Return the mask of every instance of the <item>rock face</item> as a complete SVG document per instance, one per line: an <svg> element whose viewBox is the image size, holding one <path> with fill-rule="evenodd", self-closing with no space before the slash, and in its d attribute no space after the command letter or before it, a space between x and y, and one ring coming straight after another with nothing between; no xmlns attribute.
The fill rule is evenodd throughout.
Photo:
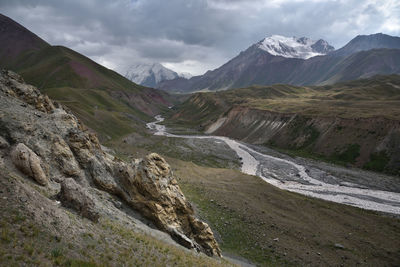
<svg viewBox="0 0 400 267"><path fill-rule="evenodd" d="M18 169L35 180L40 184L44 186L47 185L48 181L47 177L41 166L41 161L39 157L30 149L25 145L19 142L12 151L11 154L12 161Z"/></svg>
<svg viewBox="0 0 400 267"><path fill-rule="evenodd" d="M156 154L151 154L143 159L137 159L128 163L120 160L102 150L96 135L90 132L79 120L60 105L54 103L47 97L42 95L35 87L24 84L22 79L17 75L9 71L1 71L0 76L0 130L1 156L7 158L12 150L10 161L26 175L33 178L39 183L55 190L60 190L58 195L64 206L75 209L79 214L94 221L101 220L96 208L97 196L90 193L99 189L120 198L130 207L140 212L162 230L169 233L177 242L188 248L192 248L210 255L221 255L219 247L209 226L196 218L190 203L186 200L175 179L170 167L163 158Z"/></svg>

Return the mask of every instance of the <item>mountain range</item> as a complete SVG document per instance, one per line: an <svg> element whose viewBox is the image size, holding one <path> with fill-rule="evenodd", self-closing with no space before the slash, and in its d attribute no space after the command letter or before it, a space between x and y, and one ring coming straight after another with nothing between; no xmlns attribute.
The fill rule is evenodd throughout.
<svg viewBox="0 0 400 267"><path fill-rule="evenodd" d="M187 79L192 77L189 73L183 73L179 74L171 69L165 67L159 63L154 63L150 64L143 63L141 64L136 64L131 66L126 72L125 77L134 82L141 85L155 88L160 82L167 80L172 80L178 78L182 78Z"/></svg>
<svg viewBox="0 0 400 267"><path fill-rule="evenodd" d="M187 80L179 78L162 82L156 87L167 91L184 93L198 91L213 91L244 87L252 85L269 85L279 83L283 83L295 85L324 85L344 81L370 77L377 74L389 74L400 73L400 38L379 33L370 35L361 35L356 37L343 47L336 50L324 40L313 41L305 37L298 38L294 37L290 38L276 35L268 37L253 45L217 69L207 72L203 75L193 77Z"/></svg>

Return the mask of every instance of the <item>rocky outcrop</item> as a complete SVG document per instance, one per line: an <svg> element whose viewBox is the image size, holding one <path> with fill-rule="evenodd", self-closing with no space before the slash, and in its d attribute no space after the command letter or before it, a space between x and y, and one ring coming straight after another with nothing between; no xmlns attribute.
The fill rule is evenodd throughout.
<svg viewBox="0 0 400 267"><path fill-rule="evenodd" d="M19 142L13 149L11 153L11 157L12 161L17 168L22 172L32 178L41 185L46 186L48 182L47 177L41 166L41 161L39 157L30 149L25 145Z"/></svg>
<svg viewBox="0 0 400 267"><path fill-rule="evenodd" d="M5 159L12 148L11 159L17 168L43 185L48 185L43 189L54 190L60 190L58 194L63 206L74 209L81 215L94 221L101 220L101 215L96 207L98 202L97 195L90 193L99 189L122 199L129 207L138 211L153 222L160 229L168 233L183 246L201 251L209 255L221 255L219 247L209 226L196 218L190 203L186 200L175 179L170 167L163 158L156 154L151 154L143 159L137 159L130 162L123 161L103 151L96 135L88 130L75 116L58 104L54 104L48 97L42 95L35 87L24 84L22 79L14 73L3 70L0 74L0 132L2 136L0 152Z"/></svg>
<svg viewBox="0 0 400 267"><path fill-rule="evenodd" d="M141 160L135 165L134 176L129 175L129 170L123 171L122 188L127 189L125 199L134 206L138 206L145 215L151 218L159 227L168 232L178 241L188 248L195 248L205 252L208 255L220 255L220 251L209 226L195 218L193 209L190 204L185 198L176 181L169 165L165 160L156 153L148 154L143 160Z"/></svg>
<svg viewBox="0 0 400 267"><path fill-rule="evenodd" d="M87 218L95 222L97 222L99 218L99 214L95 207L95 203L88 192L73 179L71 178L67 178L61 182L61 190L59 194L59 198L63 205L74 209L78 211L78 213Z"/></svg>

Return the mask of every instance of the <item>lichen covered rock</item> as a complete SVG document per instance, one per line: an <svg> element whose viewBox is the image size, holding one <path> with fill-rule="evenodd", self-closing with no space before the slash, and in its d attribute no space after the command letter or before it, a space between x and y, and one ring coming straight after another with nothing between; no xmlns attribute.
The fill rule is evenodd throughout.
<svg viewBox="0 0 400 267"><path fill-rule="evenodd" d="M39 157L29 148L25 145L19 142L13 149L11 153L11 157L12 161L17 168L22 172L32 178L41 185L46 186L48 183L48 179L46 175L41 166L41 161Z"/></svg>

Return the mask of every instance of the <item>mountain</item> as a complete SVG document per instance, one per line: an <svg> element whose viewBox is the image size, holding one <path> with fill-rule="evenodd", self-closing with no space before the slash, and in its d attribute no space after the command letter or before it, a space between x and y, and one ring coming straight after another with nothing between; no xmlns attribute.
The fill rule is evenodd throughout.
<svg viewBox="0 0 400 267"><path fill-rule="evenodd" d="M1 46L0 53L0 61L3 66L12 65L18 56L28 51L37 51L41 49L50 45L42 39L25 28L4 15L0 14L0 42Z"/></svg>
<svg viewBox="0 0 400 267"><path fill-rule="evenodd" d="M400 49L400 38L380 33L369 35L359 35L353 39L347 44L333 53L336 56L345 56L353 54L357 52L370 50L373 49L385 48L392 49Z"/></svg>
<svg viewBox="0 0 400 267"><path fill-rule="evenodd" d="M125 77L134 82L141 85L155 88L160 82L167 80L172 80L177 78L181 78L188 79L192 77L190 73L184 73L180 74L165 67L159 63L155 63L151 64L137 64L130 67L126 73Z"/></svg>
<svg viewBox="0 0 400 267"><path fill-rule="evenodd" d="M279 36L269 37L251 46L234 58L215 70L209 71L203 75L193 77L188 80L176 79L162 82L156 87L168 91L186 92L203 91L213 91L244 87L252 85L267 85L279 83L298 85L320 85L368 77L379 74L385 74L400 73L400 38L382 34L374 34L366 36L358 36L341 49L333 51L333 47L323 40L313 41L307 38L290 38Z"/></svg>
<svg viewBox="0 0 400 267"><path fill-rule="evenodd" d="M165 67L159 63L154 63L152 64L137 64L130 67L127 71L125 77L134 82L141 85L145 86L154 87L160 82L166 80L171 80L179 77L178 73L175 72Z"/></svg>
<svg viewBox="0 0 400 267"><path fill-rule="evenodd" d="M307 59L316 56L320 55L324 55L334 50L334 47L329 45L327 42L321 39L317 41L314 41L308 38L304 37L298 38L294 37L290 38L278 35L274 35L264 39L257 44L259 48L267 52L272 55L276 56L280 56L288 58L298 58Z"/></svg>
<svg viewBox="0 0 400 267"><path fill-rule="evenodd" d="M145 121L151 120L152 116L171 104L167 93L138 85L115 72L66 47L50 45L22 26L9 18L1 15L1 26L6 32L0 39L0 55L7 55L7 60L0 61L0 67L9 69L21 74L27 82L34 85L54 99L66 105L84 122L99 133L100 137L110 139L135 131L141 130ZM17 49L12 50L13 46Z"/></svg>

